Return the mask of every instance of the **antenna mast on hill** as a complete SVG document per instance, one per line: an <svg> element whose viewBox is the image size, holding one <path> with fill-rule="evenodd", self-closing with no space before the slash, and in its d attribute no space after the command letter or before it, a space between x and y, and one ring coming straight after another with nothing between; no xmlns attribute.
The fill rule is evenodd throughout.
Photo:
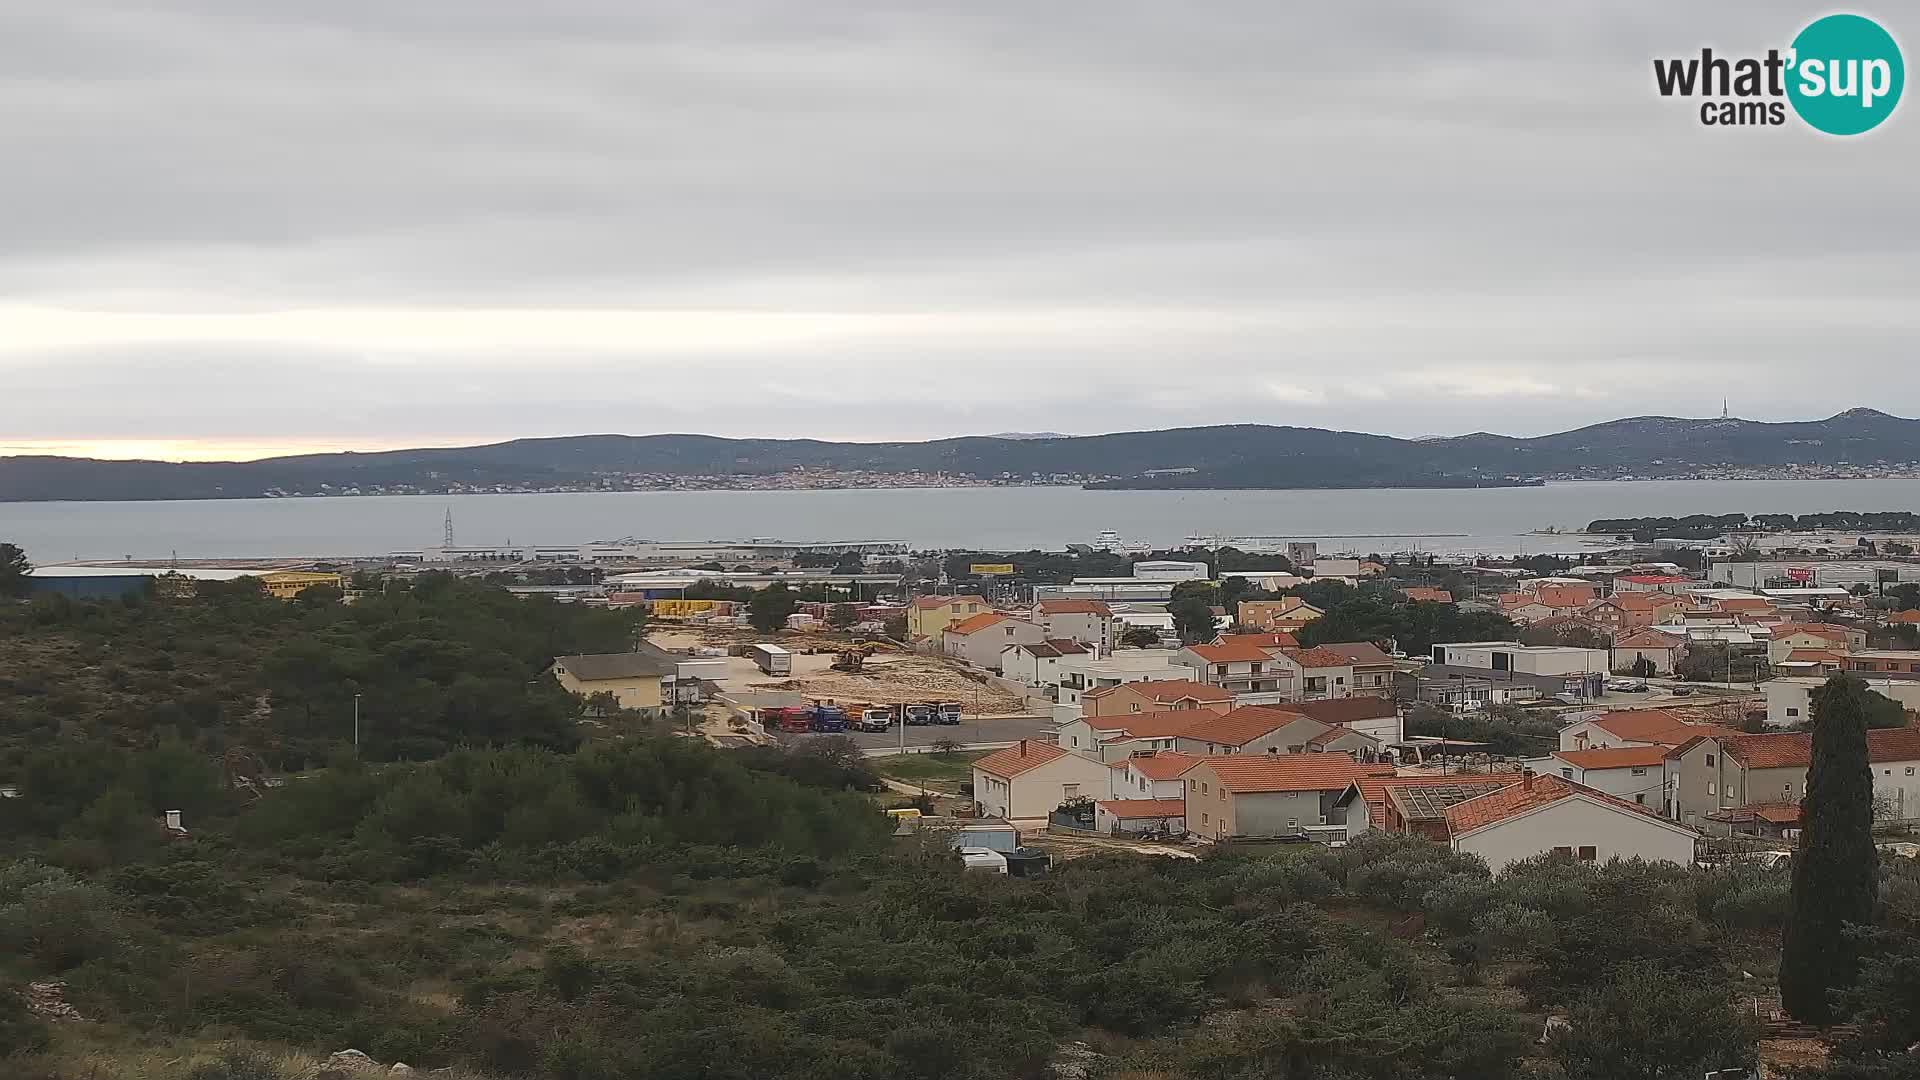
<svg viewBox="0 0 1920 1080"><path fill-rule="evenodd" d="M1730 418L1727 400L1724 396L1723 399L1723 409L1721 419L1725 420Z"/></svg>
<svg viewBox="0 0 1920 1080"><path fill-rule="evenodd" d="M443 547L452 548L455 542L455 538L452 511L449 505L445 513L443 539Z"/></svg>

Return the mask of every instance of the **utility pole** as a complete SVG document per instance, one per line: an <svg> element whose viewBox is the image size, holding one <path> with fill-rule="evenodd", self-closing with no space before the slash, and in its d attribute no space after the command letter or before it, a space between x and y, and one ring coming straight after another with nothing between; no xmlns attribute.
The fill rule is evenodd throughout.
<svg viewBox="0 0 1920 1080"><path fill-rule="evenodd" d="M353 743L355 758L359 758L360 744L360 708L361 694L357 692L353 696L354 705L353 716Z"/></svg>

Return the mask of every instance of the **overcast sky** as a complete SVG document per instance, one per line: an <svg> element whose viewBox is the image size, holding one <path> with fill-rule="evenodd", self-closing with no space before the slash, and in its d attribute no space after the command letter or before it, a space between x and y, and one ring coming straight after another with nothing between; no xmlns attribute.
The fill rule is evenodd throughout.
<svg viewBox="0 0 1920 1080"><path fill-rule="evenodd" d="M1803 127L1702 128L1695 105L1654 94L1652 57L1783 48L1824 4L1216 3L551 0L65 0L0 5L0 447L193 456L481 441L527 435L678 431L874 440L1022 430L1086 433L1206 423L1270 422L1419 435L1485 430L1531 435L1625 415L1660 413L1806 419L1859 405L1920 414L1917 104L1865 137L1832 140ZM1893 34L1920 41L1898 6L1880 10Z"/></svg>

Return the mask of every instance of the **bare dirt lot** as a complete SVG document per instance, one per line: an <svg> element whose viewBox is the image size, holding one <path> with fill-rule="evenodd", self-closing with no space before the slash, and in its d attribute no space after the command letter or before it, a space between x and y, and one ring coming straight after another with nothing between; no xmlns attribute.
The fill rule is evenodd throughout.
<svg viewBox="0 0 1920 1080"><path fill-rule="evenodd" d="M959 703L966 714L1000 715L1030 711L1024 699L997 686L983 674L943 657L893 651L878 652L866 659L863 673L856 674L831 670L832 658L852 641L824 634L789 633L778 638L779 644L795 653L791 678L768 677L743 658L730 658L728 678L720 682L724 691L791 691L809 698L848 703L891 705L949 701ZM699 647L722 648L763 639L744 632L697 628L675 629L649 634L652 643L669 650Z"/></svg>
<svg viewBox="0 0 1920 1080"><path fill-rule="evenodd" d="M916 655L884 655L867 659L864 672L857 674L827 670L769 684L766 689L793 690L811 697L886 705L944 701L958 702L967 714L995 715L1027 711L1024 699L1002 689L982 676L946 659Z"/></svg>

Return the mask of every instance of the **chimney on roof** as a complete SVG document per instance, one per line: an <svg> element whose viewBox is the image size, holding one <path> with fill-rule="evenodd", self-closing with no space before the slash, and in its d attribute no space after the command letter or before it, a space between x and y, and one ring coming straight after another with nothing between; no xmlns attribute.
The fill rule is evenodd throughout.
<svg viewBox="0 0 1920 1080"><path fill-rule="evenodd" d="M1023 738L1019 742L1019 753L1021 757L1027 756L1027 740Z"/></svg>
<svg viewBox="0 0 1920 1080"><path fill-rule="evenodd" d="M1522 768L1522 784L1525 789L1529 791L1533 789L1535 777L1535 772L1529 768Z"/></svg>

